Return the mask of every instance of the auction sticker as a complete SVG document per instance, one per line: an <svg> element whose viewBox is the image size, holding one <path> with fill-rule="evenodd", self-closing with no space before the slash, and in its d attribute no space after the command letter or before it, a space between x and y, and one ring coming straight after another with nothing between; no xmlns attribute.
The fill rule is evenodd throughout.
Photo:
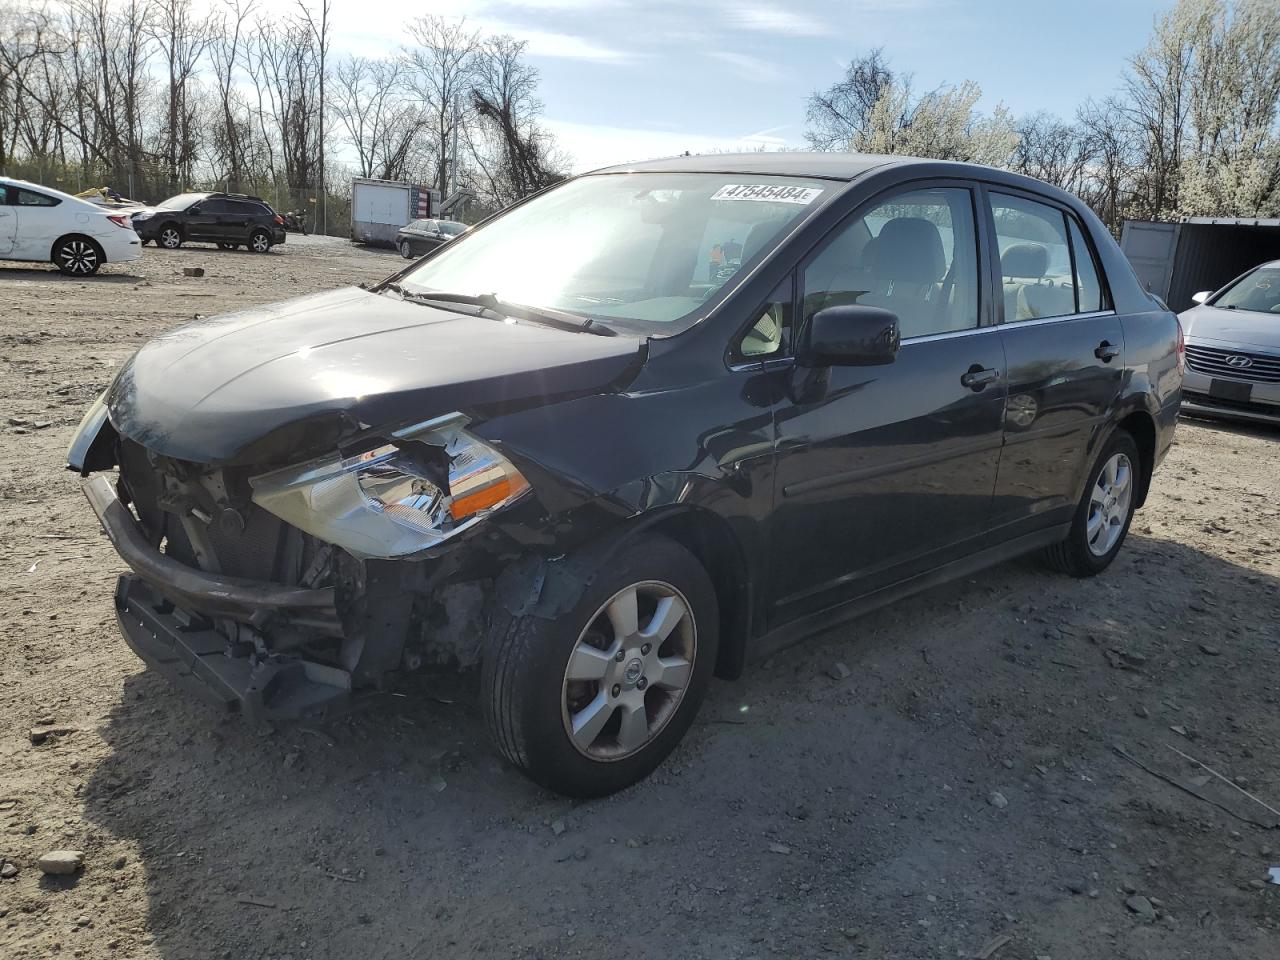
<svg viewBox="0 0 1280 960"><path fill-rule="evenodd" d="M781 202L807 205L811 203L823 192L821 188L802 187L772 184L754 185L731 185L723 185L712 195L711 200L739 200L763 202Z"/></svg>

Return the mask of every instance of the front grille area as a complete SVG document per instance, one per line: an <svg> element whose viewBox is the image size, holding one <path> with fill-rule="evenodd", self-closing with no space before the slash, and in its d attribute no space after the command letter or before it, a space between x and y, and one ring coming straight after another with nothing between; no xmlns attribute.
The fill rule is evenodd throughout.
<svg viewBox="0 0 1280 960"><path fill-rule="evenodd" d="M127 440L121 444L121 474L134 510L153 544L169 556L193 568L202 569L181 520L184 502L196 506L211 522L199 524L221 574L294 586L318 587L330 583L330 549L320 541L296 529L240 495L236 496L231 518L226 516L228 503L217 503L192 476L199 468L151 456L142 446ZM223 488L237 488L234 477L223 476Z"/></svg>
<svg viewBox="0 0 1280 960"><path fill-rule="evenodd" d="M1211 376L1258 383L1280 383L1280 356L1240 350L1232 350L1186 344L1187 365L1191 370Z"/></svg>

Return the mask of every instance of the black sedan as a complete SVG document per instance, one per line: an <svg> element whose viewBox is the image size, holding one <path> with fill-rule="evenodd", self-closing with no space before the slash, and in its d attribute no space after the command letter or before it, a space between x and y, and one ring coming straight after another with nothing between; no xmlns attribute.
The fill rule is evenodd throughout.
<svg viewBox="0 0 1280 960"><path fill-rule="evenodd" d="M761 153L677 158L584 174L526 200L371 289L349 287L189 324L140 348L85 417L67 456L106 532L127 566L113 598L124 639L146 663L220 706L271 719L327 709L431 661L480 666L482 708L501 754L539 783L578 797L613 792L649 774L689 730L713 675L734 678L751 659L876 606L1033 550L1069 576L1096 576L1112 563L1172 441L1180 402L1182 354L1177 318L1142 288L1104 224L1079 200L1037 180L974 165L848 154Z"/></svg>
<svg viewBox="0 0 1280 960"><path fill-rule="evenodd" d="M407 259L419 257L435 249L465 232L469 229L467 225L454 221L434 219L422 219L413 221L398 231L396 241L396 246L402 256Z"/></svg>

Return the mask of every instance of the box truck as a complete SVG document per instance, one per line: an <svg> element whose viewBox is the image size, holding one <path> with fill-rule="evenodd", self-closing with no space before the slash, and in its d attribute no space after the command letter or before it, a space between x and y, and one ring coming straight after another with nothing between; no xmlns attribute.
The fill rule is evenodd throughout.
<svg viewBox="0 0 1280 960"><path fill-rule="evenodd" d="M399 229L414 220L437 216L440 205L440 192L425 185L397 181L363 178L354 178L352 189L351 237L354 242L374 245L393 246Z"/></svg>

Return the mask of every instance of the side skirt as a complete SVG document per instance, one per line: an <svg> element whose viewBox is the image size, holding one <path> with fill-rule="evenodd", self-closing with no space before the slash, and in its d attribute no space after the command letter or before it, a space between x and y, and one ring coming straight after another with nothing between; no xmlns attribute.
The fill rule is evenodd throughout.
<svg viewBox="0 0 1280 960"><path fill-rule="evenodd" d="M833 628L876 609L917 593L1064 540L1070 532L1070 523L1064 523L1019 537L949 562L933 569L844 602L832 608L807 615L764 634L752 644L748 660L756 661L820 632Z"/></svg>

